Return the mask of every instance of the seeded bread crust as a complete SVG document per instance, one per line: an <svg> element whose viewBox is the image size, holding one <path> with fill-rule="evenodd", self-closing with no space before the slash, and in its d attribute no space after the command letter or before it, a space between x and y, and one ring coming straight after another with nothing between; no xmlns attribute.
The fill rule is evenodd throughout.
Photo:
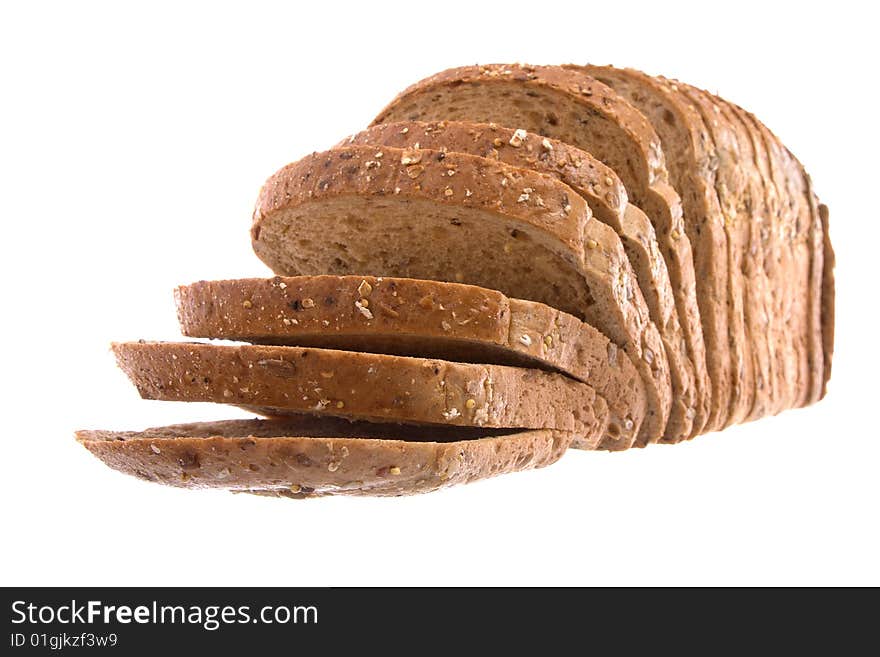
<svg viewBox="0 0 880 657"><path fill-rule="evenodd" d="M344 140L342 144L365 144L378 147L423 148L480 156L553 176L573 189L587 202L595 218L615 230L630 260L649 310L650 317L660 332L669 365L672 388L672 405L664 439L672 443L690 436L694 422L703 423L708 409L708 382L698 378L680 325L666 263L660 251L653 226L643 212L628 202L625 188L615 173L588 153L562 142L522 130L481 123L448 121L403 121L398 123L376 125Z"/></svg>
<svg viewBox="0 0 880 657"><path fill-rule="evenodd" d="M608 414L606 402L587 385L555 373L506 366L457 363L440 360L300 347L182 343L135 342L112 345L119 365L145 399L233 404L267 416L306 414L381 422L440 424L497 428L557 429L576 433L583 448L594 447L607 430Z"/></svg>
<svg viewBox="0 0 880 657"><path fill-rule="evenodd" d="M590 385L609 405L609 424L600 446L609 449L625 449L633 445L645 414L644 384L628 356L595 328L570 315L538 303L508 298L498 291L461 284L400 278L347 276L310 276L197 282L174 290L183 335L201 338L215 338L269 344L305 346L483 363L555 369Z"/></svg>
<svg viewBox="0 0 880 657"><path fill-rule="evenodd" d="M460 427L419 428L349 422L330 418L302 418L286 420L238 420L159 427L140 432L78 431L75 438L96 457L115 470L149 481L182 488L216 488L299 499L332 495L393 496L424 493L501 474L549 465L559 459L572 439L572 434L547 430L478 432Z"/></svg>
<svg viewBox="0 0 880 657"><path fill-rule="evenodd" d="M277 172L262 189L255 213L252 232L254 251L279 275L341 274L352 273L455 280L497 289L508 295L543 302L584 319L627 352L645 382L648 410L639 435L639 445L657 441L663 435L671 404L669 367L657 327L653 324L628 259L615 232L593 218L587 204L572 189L550 176L461 153L352 146L312 155ZM437 271L436 260L421 253L384 248L381 254L344 239L329 221L349 221L360 231L377 231L388 241L398 237L386 229L388 212L405 210L423 221L429 211L446 219L413 232L400 228L411 239L427 240L431 231L452 229L469 238L478 230L490 230L495 244L490 260L467 272ZM576 281L564 294L556 294L557 281L522 277L534 263L535 251L523 253L523 244L554 255L553 274ZM328 241L316 242L309 219L320 217ZM459 257L467 254L471 245L462 241ZM341 208L326 218L322 213L325 207ZM430 255L431 243L417 243ZM494 278L489 265L500 273ZM338 252L357 264L344 261ZM305 244L299 237L309 235Z"/></svg>
<svg viewBox="0 0 880 657"><path fill-rule="evenodd" d="M683 201L685 230L693 248L694 269L699 274L696 279L696 296L699 306L706 351L707 374L713 390L708 418L701 430L706 432L722 428L729 404L732 377L729 340L727 242L723 218L715 189L715 180L718 163L711 137L700 115L682 94L676 85L665 79L651 76L633 69L619 69L608 66L586 66L585 70L605 84L612 87L648 119L662 141L671 183Z"/></svg>

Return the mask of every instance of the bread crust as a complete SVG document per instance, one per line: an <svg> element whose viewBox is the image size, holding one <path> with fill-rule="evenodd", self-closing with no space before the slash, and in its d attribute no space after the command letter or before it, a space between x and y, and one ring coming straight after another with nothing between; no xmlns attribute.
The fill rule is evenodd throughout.
<svg viewBox="0 0 880 657"><path fill-rule="evenodd" d="M662 437L671 406L671 388L668 364L660 335L650 316L633 271L617 235L609 227L593 219L588 206L579 195L553 177L471 155L422 149L414 152L386 147L351 146L309 156L278 171L263 187L255 210L252 234L255 253L279 275L328 274L326 265L299 265L286 258L298 248L287 236L296 229L291 223L323 201L356 198L361 202L371 204L365 215L369 222L379 222L388 204L427 201L437 208L451 208L463 222L474 212L486 213L511 226L556 253L582 281L591 302L584 307L572 308L571 312L598 328L629 355L645 382L648 410L639 435L639 445L657 441ZM410 271L382 273L410 276ZM500 289L515 296L516 290ZM478 285L483 281L464 280Z"/></svg>
<svg viewBox="0 0 880 657"><path fill-rule="evenodd" d="M428 492L505 473L543 467L558 460L572 440L572 434L547 430L534 430L488 433L485 437L455 426L435 429L354 423L326 418L301 418L284 420L239 420L197 423L154 428L142 432L78 431L75 438L91 453L113 469L147 481L183 488L217 488L299 499L332 495L397 496Z"/></svg>
<svg viewBox="0 0 880 657"><path fill-rule="evenodd" d="M119 365L145 399L233 404L267 416L306 414L382 422L437 424L499 428L557 429L577 433L584 446L595 445L607 429L608 413L606 402L589 386L556 373L507 366L457 363L440 360L300 347L188 343L132 342L112 345Z"/></svg>
<svg viewBox="0 0 880 657"><path fill-rule="evenodd" d="M463 284L401 278L361 276L306 276L198 282L176 288L175 295L182 332L189 337L237 340L266 344L307 346L482 363L551 368L588 384L608 402L610 420L601 447L620 450L632 446L645 414L644 384L628 356L596 329L574 317L539 303L508 298L498 291ZM360 310L365 299L372 310L368 319Z"/></svg>
<svg viewBox="0 0 880 657"><path fill-rule="evenodd" d="M649 310L650 317L660 332L669 365L672 389L672 405L664 436L665 442L676 442L691 435L695 423L704 423L710 391L704 377L698 379L686 338L681 327L666 263L660 250L653 226L642 211L629 202L622 182L613 171L588 153L565 143L522 130L492 124L451 121L402 121L374 126L343 140L342 144L366 144L379 147L422 148L476 155L552 176L569 186L586 201L596 219L607 225L617 233L631 263Z"/></svg>

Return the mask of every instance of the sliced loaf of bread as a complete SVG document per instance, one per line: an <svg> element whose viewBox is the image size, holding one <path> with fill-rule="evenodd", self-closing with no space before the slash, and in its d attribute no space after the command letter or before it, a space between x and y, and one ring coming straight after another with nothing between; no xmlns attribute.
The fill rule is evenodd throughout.
<svg viewBox="0 0 880 657"><path fill-rule="evenodd" d="M508 298L500 292L463 284L400 278L362 276L303 276L199 282L177 288L175 295L182 332L189 337L241 340L254 343L305 346L442 359L457 362L488 363L556 370L588 384L608 402L610 420L600 448L625 449L633 445L645 414L645 386L627 355L597 330L577 318L540 303Z"/></svg>
<svg viewBox="0 0 880 657"><path fill-rule="evenodd" d="M352 136L342 143L374 145L378 147L423 148L481 156L555 177L569 186L586 201L594 217L616 231L629 258L648 307L651 319L660 332L669 365L673 399L664 439L673 441L689 436L695 423L704 423L708 402L708 385L698 382L679 321L665 260L660 252L653 226L641 210L629 203L623 184L613 171L588 153L563 142L523 131L492 124L449 121L422 122L405 121L391 124L379 124ZM700 390L707 391L705 398L698 398Z"/></svg>
<svg viewBox="0 0 880 657"><path fill-rule="evenodd" d="M175 425L138 431L78 431L75 437L85 448L111 468L147 481L185 488L217 488L302 499L330 495L395 496L427 492L504 473L546 466L558 460L572 440L572 434L547 430L495 430L458 427L407 427L360 422L354 423L339 419L302 417L279 420L236 420Z"/></svg>
<svg viewBox="0 0 880 657"><path fill-rule="evenodd" d="M254 251L279 275L348 274L406 277L463 282L498 290L512 297L537 301L577 316L601 331L628 354L645 382L648 410L640 432L640 443L654 442L663 435L671 403L671 386L665 351L618 236L611 228L593 219L589 207L570 187L547 175L471 155L425 149L403 149L350 146L310 156L279 171L264 185L255 212L252 233Z"/></svg>

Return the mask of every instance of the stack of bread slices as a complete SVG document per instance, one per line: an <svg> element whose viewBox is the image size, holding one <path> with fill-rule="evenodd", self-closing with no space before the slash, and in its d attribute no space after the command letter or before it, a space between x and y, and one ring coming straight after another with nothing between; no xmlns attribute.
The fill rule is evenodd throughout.
<svg viewBox="0 0 880 657"><path fill-rule="evenodd" d="M277 274L274 278L201 282L178 288L175 298L184 335L235 341L241 344L136 342L113 345L118 362L146 399L233 403L267 418L170 426L138 432L80 431L82 445L113 468L159 483L301 498L331 494L402 495L552 463L569 448L612 450L678 441L818 401L825 393L833 350L834 258L828 236L828 216L801 164L753 114L704 90L628 69L592 66L487 65L450 69L405 89L363 132L281 169L262 187L250 232L255 253Z"/></svg>

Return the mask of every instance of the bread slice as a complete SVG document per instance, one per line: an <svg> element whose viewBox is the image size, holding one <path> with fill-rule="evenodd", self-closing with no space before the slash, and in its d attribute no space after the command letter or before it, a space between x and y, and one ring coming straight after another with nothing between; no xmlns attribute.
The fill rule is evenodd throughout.
<svg viewBox="0 0 880 657"><path fill-rule="evenodd" d="M728 312L729 299L728 286L727 240L723 217L715 188L715 181L718 162L713 152L713 143L702 117L673 83L632 69L619 69L607 66L586 66L584 70L605 84L612 87L648 119L661 140L671 183L681 196L686 233L692 245L696 280L696 291L706 349L706 362L712 389L712 403L704 431L717 430L724 426L729 406L732 380Z"/></svg>
<svg viewBox="0 0 880 657"><path fill-rule="evenodd" d="M147 481L185 488L217 488L240 492L254 492L298 499L331 495L362 495L395 496L427 492L504 473L546 466L558 460L572 440L572 434L547 430L495 430L458 427L408 427L367 423L355 423L333 418L293 418L281 420L239 420L195 423L154 428L139 432L105 431L78 431L75 436L82 445L111 468Z"/></svg>
<svg viewBox="0 0 880 657"><path fill-rule="evenodd" d="M145 399L233 404L264 415L277 416L296 414L325 415L378 422L438 424L500 428L557 429L576 433L581 447L595 447L608 426L607 403L587 385L555 373L506 366L457 363L440 360L300 347L182 343L135 342L113 344L118 363Z"/></svg>
<svg viewBox="0 0 880 657"><path fill-rule="evenodd" d="M379 124L352 136L342 143L401 148L423 148L481 156L553 176L569 186L586 201L594 217L615 230L631 263L649 310L650 317L660 332L669 365L673 400L664 438L670 441L688 437L695 423L702 427L708 408L710 390L707 381L698 380L679 321L665 260L660 252L653 226L643 212L628 202L625 188L615 172L588 153L568 144L527 132L492 124L449 121L420 122L405 121L389 124Z"/></svg>
<svg viewBox="0 0 880 657"><path fill-rule="evenodd" d="M255 212L252 234L254 251L279 275L346 274L393 276L464 282L498 290L509 296L543 303L574 315L597 328L628 354L645 382L648 410L640 431L640 445L662 437L671 404L670 380L665 351L619 239L611 228L593 219L588 207L573 190L552 177L475 156L424 149L414 150L352 146L313 155L278 171L263 187Z"/></svg>
<svg viewBox="0 0 880 657"><path fill-rule="evenodd" d="M645 414L645 387L628 356L598 330L574 317L539 303L508 298L500 292L463 284L400 278L362 276L306 276L199 282L177 288L175 295L182 332L189 337L228 339L266 344L293 345L431 358L462 362L487 363L557 370L588 384L608 402L610 420L600 447L621 450L633 445Z"/></svg>
<svg viewBox="0 0 880 657"><path fill-rule="evenodd" d="M680 199L668 183L662 151L656 134L642 115L609 88L579 71L554 66L486 65L450 69L417 83L402 93L374 119L374 124L405 120L464 120L498 124L529 131L565 142L589 152L617 172L624 184L631 200L647 214L653 224L668 269L680 322L697 376L705 379L705 351L695 290L694 270L690 244L682 225ZM671 440L679 438L673 430Z"/></svg>

